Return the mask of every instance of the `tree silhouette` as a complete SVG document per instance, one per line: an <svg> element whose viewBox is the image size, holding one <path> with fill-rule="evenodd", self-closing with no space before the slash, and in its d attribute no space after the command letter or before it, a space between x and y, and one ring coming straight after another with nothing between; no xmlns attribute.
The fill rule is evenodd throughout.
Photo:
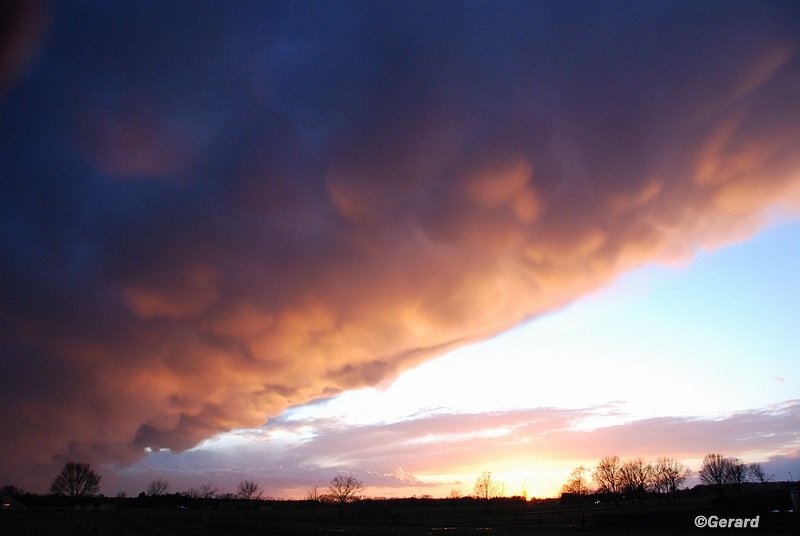
<svg viewBox="0 0 800 536"><path fill-rule="evenodd" d="M492 473L484 470L476 480L474 487L474 493L477 498L486 500L503 495L503 485L494 481L492 477Z"/></svg>
<svg viewBox="0 0 800 536"><path fill-rule="evenodd" d="M168 481L161 479L155 479L150 482L145 493L149 496L155 498L165 494L169 487Z"/></svg>
<svg viewBox="0 0 800 536"><path fill-rule="evenodd" d="M248 501L253 500L260 498L263 492L261 488L256 482L248 480L244 480L239 483L237 490L237 496Z"/></svg>
<svg viewBox="0 0 800 536"><path fill-rule="evenodd" d="M739 460L734 461L718 453L712 453L705 456L698 474L701 481L705 484L712 486L716 489L718 495L722 495L725 484L730 483L734 477L734 471L738 473L738 469L734 469L733 466Z"/></svg>
<svg viewBox="0 0 800 536"><path fill-rule="evenodd" d="M767 484L771 479L771 476L768 476L760 463L752 463L749 467L749 472L752 477L757 481L761 483L766 490Z"/></svg>
<svg viewBox="0 0 800 536"><path fill-rule="evenodd" d="M250 480L244 480L239 483L236 496L246 501L245 510L245 517L249 517L249 513L251 505L251 501L259 499L263 493L263 489L255 482Z"/></svg>
<svg viewBox="0 0 800 536"><path fill-rule="evenodd" d="M561 492L580 496L588 494L590 490L589 482L585 474L588 473L588 469L581 465L577 467L571 472L567 481L562 487Z"/></svg>
<svg viewBox="0 0 800 536"><path fill-rule="evenodd" d="M101 477L91 469L90 465L85 463L71 462L67 462L64 466L61 472L54 480L51 486L51 492L57 495L65 495L71 497L83 497L98 494Z"/></svg>
<svg viewBox="0 0 800 536"><path fill-rule="evenodd" d="M311 501L316 503L320 502L323 498L323 496L319 489L319 486L315 486L317 485L311 487L306 494L306 500Z"/></svg>
<svg viewBox="0 0 800 536"><path fill-rule="evenodd" d="M619 493L620 489L620 469L621 469L619 457L615 456L607 456L602 458L593 472L592 477L596 484L598 492L611 494L615 495Z"/></svg>
<svg viewBox="0 0 800 536"><path fill-rule="evenodd" d="M747 481L748 471L747 465L737 458L727 458L726 477L727 482L734 485L736 490L737 494L741 492L741 485Z"/></svg>
<svg viewBox="0 0 800 536"><path fill-rule="evenodd" d="M654 470L651 464L645 464L642 458L638 458L624 462L620 467L619 472L619 488L629 494L632 498L636 498L641 503L649 487L651 486Z"/></svg>
<svg viewBox="0 0 800 536"><path fill-rule="evenodd" d="M317 510L319 506L322 501L326 500L326 498L322 492L320 491L319 486L314 485L307 491L306 496L306 500L310 503L312 510L312 518L316 519L317 514Z"/></svg>
<svg viewBox="0 0 800 536"><path fill-rule="evenodd" d="M4 485L0 490L0 495L5 496L19 496L25 494L25 490L21 488L14 485Z"/></svg>
<svg viewBox="0 0 800 536"><path fill-rule="evenodd" d="M654 488L657 492L669 494L671 500L674 502L675 498L675 494L679 486L687 479L691 472L689 469L680 462L672 458L666 457L662 457L658 459L654 468L653 479Z"/></svg>
<svg viewBox="0 0 800 536"><path fill-rule="evenodd" d="M145 494L152 498L153 509L157 507L158 497L165 494L168 489L169 485L167 481L162 479L153 479L147 487Z"/></svg>
<svg viewBox="0 0 800 536"><path fill-rule="evenodd" d="M201 485L199 491L199 496L206 500L213 499L218 493L218 489L211 483L206 483Z"/></svg>
<svg viewBox="0 0 800 536"><path fill-rule="evenodd" d="M358 494L364 489L363 482L357 479L353 476L349 474L339 474L330 481L329 488L329 495L333 501L338 502L340 518L341 520L343 513L343 505L348 502L352 502L358 498Z"/></svg>

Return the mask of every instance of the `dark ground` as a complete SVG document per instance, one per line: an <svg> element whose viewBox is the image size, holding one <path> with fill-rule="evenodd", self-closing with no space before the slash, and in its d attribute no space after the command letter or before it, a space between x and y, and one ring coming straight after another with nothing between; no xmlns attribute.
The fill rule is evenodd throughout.
<svg viewBox="0 0 800 536"><path fill-rule="evenodd" d="M759 505L760 525L758 529L699 529L694 526L694 518L697 514L728 516L748 509L746 503L720 504L708 499L696 499L673 505L656 504L641 506L624 505L566 504L551 502L500 501L489 504L480 501L426 500L364 501L350 505L341 514L336 506L287 501L258 503L258 508L243 509L241 505L214 504L210 507L176 507L140 508L101 502L75 510L67 507L35 507L19 511L0 511L0 536L60 535L70 536L141 535L164 536L248 535L304 536L309 535L430 535L457 536L478 534L496 536L538 535L547 536L584 534L609 535L698 535L710 533L800 534L798 513L774 512ZM739 516L755 514L748 510Z"/></svg>

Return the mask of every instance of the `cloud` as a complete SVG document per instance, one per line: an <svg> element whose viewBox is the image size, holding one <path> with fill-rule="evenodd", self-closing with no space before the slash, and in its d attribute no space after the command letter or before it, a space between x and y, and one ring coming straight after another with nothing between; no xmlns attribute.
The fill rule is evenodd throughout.
<svg viewBox="0 0 800 536"><path fill-rule="evenodd" d="M37 52L16 57L15 38L5 40L0 118L3 229L13 230L0 238L0 402L3 451L17 454L0 465L0 481L32 478L44 486L65 458L95 463L136 461L149 448L187 449L221 431L260 425L289 406L395 377L400 372L448 349L496 334L520 322L556 309L641 263L666 261L748 236L781 207L800 207L800 129L795 81L800 68L796 6L782 3L620 6L407 4L366 6L241 3L232 9L219 4L159 5L151 10L85 1L58 5L40 25L19 26L24 43L39 43Z"/></svg>
<svg viewBox="0 0 800 536"><path fill-rule="evenodd" d="M712 451L743 458L748 463L759 461L779 479L798 466L797 445L800 440L800 401L792 400L771 407L751 409L717 417L681 416L635 419L620 413L615 404L579 409L540 408L522 409L477 414L439 413L412 416L397 421L356 425L333 418L297 419L286 415L256 430L242 431L213 439L186 453L158 453L116 475L121 485L144 484L159 474L190 487L209 477L230 487L250 473L261 477L272 495L300 497L314 485L323 486L339 471L349 471L364 481L370 494L379 489L403 496L438 487L433 493L442 493L443 477L455 485L461 474L473 475L479 469L536 472L537 467L563 473L564 478L575 465L593 466L602 456L617 455L624 459L641 457L652 462L663 455L686 461L695 471L704 455ZM545 488L552 475L543 472L529 482L544 493L556 493ZM589 427L585 424L609 417L618 423Z"/></svg>
<svg viewBox="0 0 800 536"><path fill-rule="evenodd" d="M784 454L770 456L762 465L768 477L772 480L780 481L787 480L797 480L797 475L800 470L800 451L796 449L793 451L789 450Z"/></svg>

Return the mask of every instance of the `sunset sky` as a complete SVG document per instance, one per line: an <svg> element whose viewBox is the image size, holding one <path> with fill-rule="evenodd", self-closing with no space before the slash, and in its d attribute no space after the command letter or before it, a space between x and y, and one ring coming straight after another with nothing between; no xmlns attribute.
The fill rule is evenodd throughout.
<svg viewBox="0 0 800 536"><path fill-rule="evenodd" d="M358 476L372 496L469 494L480 471L490 470L509 495L554 496L575 465L593 466L604 455L678 458L694 469L709 451L761 462L777 480L800 477L800 24L797 2L153 2L9 2L0 39L0 449L0 482L43 493L65 461L88 461L103 475L102 492L138 494L152 478L166 478L173 492L210 482L228 492L243 478L257 480L271 497L299 497L344 470Z"/></svg>

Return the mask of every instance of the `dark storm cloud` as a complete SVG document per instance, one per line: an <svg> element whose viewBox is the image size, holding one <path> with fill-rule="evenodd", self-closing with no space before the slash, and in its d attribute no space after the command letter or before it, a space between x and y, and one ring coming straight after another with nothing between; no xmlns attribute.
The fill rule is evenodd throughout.
<svg viewBox="0 0 800 536"><path fill-rule="evenodd" d="M396 3L169 3L68 2L13 12L14 30L3 36L0 173L2 177L0 263L2 448L16 455L1 466L0 481L41 469L49 477L53 464L70 457L94 462L135 460L146 447L184 449L222 430L259 424L289 405L384 380L443 350L497 333L525 319L552 310L641 263L689 256L697 247L718 245L751 234L777 205L796 211L800 188L800 104L798 100L800 13L793 3Z"/></svg>

